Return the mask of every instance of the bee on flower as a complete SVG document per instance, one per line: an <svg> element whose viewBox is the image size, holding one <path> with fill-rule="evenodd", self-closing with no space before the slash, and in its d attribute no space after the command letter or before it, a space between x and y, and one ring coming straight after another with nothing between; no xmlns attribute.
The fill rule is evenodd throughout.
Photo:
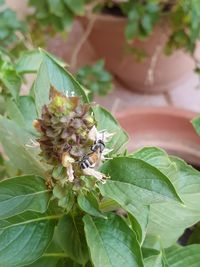
<svg viewBox="0 0 200 267"><path fill-rule="evenodd" d="M91 176L105 184L106 178L105 176L97 170L107 154L112 150L106 149L106 144L113 135L105 130L99 132L96 127L96 122L93 113L92 113L90 104L85 103L81 103L80 98L75 96L71 97L67 97L62 93L57 91L55 88L51 87L50 94L50 100L49 104L43 106L42 111L41 118L34 121L35 128L40 134L39 138L36 140L39 144L41 151L40 155L48 164L53 165L53 171L59 178L60 183L63 185L67 183L76 183L82 175Z"/></svg>

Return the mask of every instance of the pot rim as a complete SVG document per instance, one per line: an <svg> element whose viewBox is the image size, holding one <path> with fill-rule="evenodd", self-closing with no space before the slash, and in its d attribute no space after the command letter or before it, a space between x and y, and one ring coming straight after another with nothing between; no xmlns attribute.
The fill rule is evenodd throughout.
<svg viewBox="0 0 200 267"><path fill-rule="evenodd" d="M132 114L136 115L140 114L144 115L145 114L153 114L158 115L156 114L163 115L168 115L176 117L183 117L189 120L189 121L199 114L198 112L193 111L182 108L168 106L166 107L133 107L125 109L124 111L116 112L116 117L120 119L126 116L131 116Z"/></svg>
<svg viewBox="0 0 200 267"><path fill-rule="evenodd" d="M199 113L181 108L171 107L167 107L149 107L129 108L121 112L117 112L116 116L122 126L129 134L130 139L129 148L131 150L137 150L143 147L150 147L154 146L159 147L167 151L169 155L175 155L183 159L190 164L195 166L199 166L200 158L200 138L193 127L191 121ZM162 120L161 127L156 124ZM168 121L165 123L165 119ZM138 125L132 122L138 123ZM150 121L147 119L150 118Z"/></svg>
<svg viewBox="0 0 200 267"><path fill-rule="evenodd" d="M90 16L85 16L87 15L79 16L77 18L82 21L83 20L91 20L94 16L95 18L95 20L108 21L117 22L121 21L119 22L126 22L128 21L128 17L118 16L107 14L98 13L94 13Z"/></svg>

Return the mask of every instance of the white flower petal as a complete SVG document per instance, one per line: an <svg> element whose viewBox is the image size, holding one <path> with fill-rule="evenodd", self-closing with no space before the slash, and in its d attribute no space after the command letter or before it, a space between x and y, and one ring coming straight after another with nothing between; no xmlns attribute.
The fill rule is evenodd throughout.
<svg viewBox="0 0 200 267"><path fill-rule="evenodd" d="M71 182L73 182L74 178L74 171L71 163L69 163L67 169L68 180Z"/></svg>
<svg viewBox="0 0 200 267"><path fill-rule="evenodd" d="M62 165L67 168L68 168L68 165L74 162L74 159L66 152L62 154Z"/></svg>
<svg viewBox="0 0 200 267"><path fill-rule="evenodd" d="M87 169L83 169L83 173L86 175L90 176L94 176L97 180L102 182L103 184L106 183L105 177L106 179L105 175L100 172L95 170L96 169L89 168L85 168Z"/></svg>
<svg viewBox="0 0 200 267"><path fill-rule="evenodd" d="M96 126L93 126L89 132L88 137L90 140L95 141L97 140L98 130L97 132Z"/></svg>
<svg viewBox="0 0 200 267"><path fill-rule="evenodd" d="M112 136L116 134L114 133L109 133L105 130L103 130L99 132L98 132L96 141L97 140L101 140L105 143L107 143Z"/></svg>

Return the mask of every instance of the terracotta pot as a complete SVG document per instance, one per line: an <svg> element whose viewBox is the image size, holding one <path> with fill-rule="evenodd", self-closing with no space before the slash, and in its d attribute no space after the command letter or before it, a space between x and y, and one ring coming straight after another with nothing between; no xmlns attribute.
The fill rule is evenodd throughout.
<svg viewBox="0 0 200 267"><path fill-rule="evenodd" d="M170 154L179 156L185 160L189 163L195 166L200 166L200 137L196 133L190 121L197 115L197 113L189 111L183 109L179 109L171 107L161 108L134 108L126 110L117 115L118 120L122 126L130 135L130 139L129 150L132 151L139 148L146 146L157 146L162 148L166 150Z"/></svg>
<svg viewBox="0 0 200 267"><path fill-rule="evenodd" d="M145 41L141 41L135 40L131 47L135 47L139 49L143 49L147 52L148 56L146 60L140 63L129 53L125 52L127 45L124 34L124 29L127 22L126 18L107 15L97 15L93 25L93 27L88 38L96 51L100 58L104 58L106 61L107 68L125 85L130 89L138 91L144 91L150 93L157 93L169 90L173 88L186 80L187 78L192 72L194 68L194 63L190 56L182 51L181 50L177 51L170 56L165 56L163 53L163 49L166 42L169 31L170 30L167 23L165 23L161 26L157 26L151 36ZM80 18L82 25L86 30L89 20L89 18ZM154 70L151 74L150 67L152 65Z"/></svg>

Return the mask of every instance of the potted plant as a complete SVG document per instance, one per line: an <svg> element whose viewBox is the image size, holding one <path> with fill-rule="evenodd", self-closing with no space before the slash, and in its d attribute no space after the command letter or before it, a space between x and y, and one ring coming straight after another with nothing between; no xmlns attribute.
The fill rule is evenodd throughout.
<svg viewBox="0 0 200 267"><path fill-rule="evenodd" d="M0 117L0 140L3 150L1 164L0 201L0 267L13 267L28 266L32 267L51 266L119 267L124 266L129 267L182 266L199 266L199 244L194 244L183 247L176 243L186 228L200 220L199 203L200 173L180 159L168 155L161 149L154 147L147 147L137 151L127 152L126 147L128 136L118 123L108 111L101 107L90 104L83 88L65 68L62 64L44 50L39 50L41 60L36 79L28 95L20 96L15 100L10 94L10 113Z"/></svg>
<svg viewBox="0 0 200 267"><path fill-rule="evenodd" d="M56 28L54 24L51 31L38 25L37 20L33 20L29 21L28 16L29 12L27 3L23 1L17 6L16 2L11 0L6 2L2 1L0 4L1 9L0 12L1 17L0 22L0 28L1 34L0 39L1 43L0 48L0 61L1 75L0 80L3 84L1 89L3 94L7 90L3 87L17 87L24 79L25 74L35 72L39 66L40 58L39 54L35 51L35 47L39 44L44 47L48 46L50 36L54 36L59 31L64 30L64 28ZM95 95L106 95L113 89L113 77L105 68L105 64L104 60L98 60L92 64L88 64L76 69L75 73L76 77L83 85L86 90L91 101ZM14 68L15 65L19 80L14 85L7 81L7 77ZM25 75L29 84L33 79L32 75ZM36 22L38 29L36 33L32 33L36 27L35 24ZM49 16L49 20L47 22L51 21L52 17L47 11L47 16ZM4 80L8 83L5 86ZM22 91L26 90L25 85ZM26 51L27 47L30 51ZM23 76L22 79L18 76ZM17 89L13 91L16 93ZM46 7L47 3L43 6ZM71 21L72 24L73 19ZM34 63L38 62L38 64Z"/></svg>
<svg viewBox="0 0 200 267"><path fill-rule="evenodd" d="M177 84L184 81L198 63L197 59L194 55L196 48L200 33L199 20L199 1L175 0L143 1L120 0L118 1L79 1L75 3L72 1L57 1L55 7L55 1L43 1L42 4L37 1L31 0L30 2L36 9L34 16L42 23L48 25L49 30L53 24L56 29L63 30L67 26L71 25L72 22L78 15L85 30L85 35L83 39L89 40L95 49L99 57L106 59L106 65L112 73L128 87L139 91L154 92L159 92L168 90L172 88Z"/></svg>
<svg viewBox="0 0 200 267"><path fill-rule="evenodd" d="M176 1L172 0L166 1L112 1L115 3L105 5L106 1L102 2L101 12L99 12L94 19L93 27L90 33L89 38L99 56L105 58L109 69L129 88L140 91L153 92L160 92L168 90L183 82L191 73L195 68L196 59L193 58L198 40L200 35L200 29L198 21L200 7L198 1ZM81 20L86 29L93 17L86 17ZM198 51L195 52L199 55Z"/></svg>

